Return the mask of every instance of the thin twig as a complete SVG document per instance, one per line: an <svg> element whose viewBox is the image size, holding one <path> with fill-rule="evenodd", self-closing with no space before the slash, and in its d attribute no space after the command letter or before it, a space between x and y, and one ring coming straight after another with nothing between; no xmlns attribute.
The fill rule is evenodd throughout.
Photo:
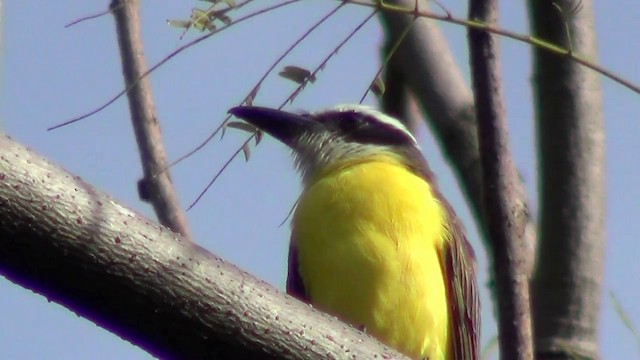
<svg viewBox="0 0 640 360"><path fill-rule="evenodd" d="M151 73L177 55L197 44L232 26L254 17L302 0L290 0L285 2L268 7L247 15L238 19L233 22L210 33L195 39L178 48L169 54L142 74L138 81L140 81L145 78ZM89 112L48 128L47 130L52 130L69 125L91 116L101 111L109 106L129 91L131 87L136 85L136 82L134 82L99 107Z"/></svg>
<svg viewBox="0 0 640 360"><path fill-rule="evenodd" d="M327 20L341 8L343 7L344 3L340 3L337 7L333 9L312 26L289 47L268 69L252 89L245 97L241 104L246 104L252 101L257 94L262 84L265 80L281 61L309 35L323 23ZM169 164L169 168L174 166L196 153L209 143L220 131L224 129L228 121L231 119L232 115L229 114L218 126L213 132L208 135L206 139L197 146L188 152Z"/></svg>
<svg viewBox="0 0 640 360"><path fill-rule="evenodd" d="M295 98L305 87L311 78L315 78L318 72L325 68L326 65L331 58L336 55L341 48L378 12L374 11L369 15L355 27L317 67L311 74L311 75L305 78L299 85L281 104L277 109L282 109L286 104L292 102ZM256 137L255 132L239 147L225 163L212 179L191 204L187 209L187 211L193 207L204 195L218 178L230 164L240 153L244 147L248 145L252 139Z"/></svg>
<svg viewBox="0 0 640 360"><path fill-rule="evenodd" d="M481 30L516 40L533 46L555 54L559 56L568 58L626 87L636 93L640 94L640 86L589 60L574 53L570 50L558 45L527 35L520 34L478 21L457 18L453 17L449 14L443 15L438 14L427 11L419 11L417 16L463 26L469 29ZM417 12L412 8L408 8L386 4L380 0L374 3L365 0L340 0L347 3L375 8L381 11L392 12L400 14L406 14L413 15Z"/></svg>
<svg viewBox="0 0 640 360"><path fill-rule="evenodd" d="M376 81L381 73L388 64L391 59L400 46L407 35L411 29L417 18L418 17L414 17L413 21L407 25L405 29L400 36L391 49L387 53L383 62L364 93L360 99L359 104L362 104Z"/></svg>
<svg viewBox="0 0 640 360"><path fill-rule="evenodd" d="M111 8L95 14L94 14L82 17L71 22L63 27L68 28L78 24L85 21L98 18L104 16L108 14L113 10Z"/></svg>
<svg viewBox="0 0 640 360"><path fill-rule="evenodd" d="M323 70L330 59L337 54L342 47L379 11L375 10L356 26L334 49L316 68L296 89L292 92L278 108L278 109L282 109L286 104L292 102L295 98L304 88L308 84L309 80L316 78L318 73Z"/></svg>

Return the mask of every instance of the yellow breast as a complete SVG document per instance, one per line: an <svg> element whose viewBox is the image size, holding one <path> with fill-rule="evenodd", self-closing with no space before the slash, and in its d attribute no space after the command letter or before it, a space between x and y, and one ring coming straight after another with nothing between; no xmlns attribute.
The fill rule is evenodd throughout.
<svg viewBox="0 0 640 360"><path fill-rule="evenodd" d="M305 190L300 199L293 221L293 234L298 250L299 271L308 295L315 306L335 315L377 337L382 341L414 358L447 359L449 315L442 269L438 255L446 238L444 210L434 196L428 183L392 159L382 158L341 167L325 174Z"/></svg>

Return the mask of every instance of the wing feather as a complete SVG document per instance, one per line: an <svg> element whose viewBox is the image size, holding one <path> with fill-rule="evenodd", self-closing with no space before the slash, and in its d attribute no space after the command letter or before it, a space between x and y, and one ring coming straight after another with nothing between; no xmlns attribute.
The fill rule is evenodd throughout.
<svg viewBox="0 0 640 360"><path fill-rule="evenodd" d="M304 302L309 302L308 296L306 294L303 282L301 277L299 273L299 269L296 245L295 239L293 235L296 232L292 232L292 237L290 242L288 258L288 271L286 285L286 290L287 294L295 297Z"/></svg>
<svg viewBox="0 0 640 360"><path fill-rule="evenodd" d="M452 209L448 209L449 215L448 227L450 238L445 243L442 254L441 263L445 271L448 302L450 307L450 342L452 359L459 360L475 360L479 358L479 329L480 325L479 308L479 298L476 281L475 260L473 250L467 240L462 228L458 223Z"/></svg>

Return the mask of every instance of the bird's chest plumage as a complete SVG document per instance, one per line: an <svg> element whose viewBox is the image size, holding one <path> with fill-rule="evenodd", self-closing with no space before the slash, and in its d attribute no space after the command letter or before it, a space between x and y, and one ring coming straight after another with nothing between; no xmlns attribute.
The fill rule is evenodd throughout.
<svg viewBox="0 0 640 360"><path fill-rule="evenodd" d="M298 272L302 279L307 296L316 307L333 314L378 337L383 341L416 358L428 357L434 359L445 358L448 347L448 333L449 317L440 254L444 242L447 237L444 211L433 195L426 181L399 165L382 162L366 162L342 169L323 177L305 190L300 200L294 217L292 239L297 249Z"/></svg>

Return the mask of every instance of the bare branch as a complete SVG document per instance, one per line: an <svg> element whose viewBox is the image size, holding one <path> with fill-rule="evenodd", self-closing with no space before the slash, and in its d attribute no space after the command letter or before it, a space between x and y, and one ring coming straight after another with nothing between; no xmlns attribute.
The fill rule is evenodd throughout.
<svg viewBox="0 0 640 360"><path fill-rule="evenodd" d="M532 284L532 303L533 307L536 357L541 359L578 358L599 359L598 334L604 255L605 188L604 137L600 86L598 76L568 59L555 56L539 49L534 49L534 71L533 80L539 154L540 188L540 240L539 258L545 260L545 265L537 268ZM532 33L543 39L572 49L596 61L596 51L592 2L587 0L568 0L540 1L530 0L529 4ZM582 10L570 16L563 16L576 8L578 2L582 4ZM559 12L552 4L557 4L563 11Z"/></svg>
<svg viewBox="0 0 640 360"><path fill-rule="evenodd" d="M149 75L154 71L177 55L203 41L231 27L256 16L287 6L287 5L301 1L302 0L288 0L283 2L261 9L241 17L229 24L210 32L195 39L177 48L166 56L160 61L152 66L143 74L139 80L141 80ZM131 89L125 88L107 101L95 109L89 112L50 127L46 130L54 130L72 124L89 117L103 110L112 104ZM235 9L240 8L240 4L235 7ZM248 0L244 2L248 2L253 0ZM130 85L135 86L135 83Z"/></svg>
<svg viewBox="0 0 640 360"><path fill-rule="evenodd" d="M500 352L502 359L525 360L533 359L532 337L528 274L528 250L523 238L528 220L528 212L520 205L518 184L519 177L511 156L508 139L508 130L505 111L501 72L500 54L497 37L485 31L469 29L468 36L471 69L478 126L478 135L482 166L485 219L493 253L493 272L496 279ZM489 24L496 24L498 17L498 0L470 0L469 5L469 18Z"/></svg>
<svg viewBox="0 0 640 360"><path fill-rule="evenodd" d="M365 334L282 293L225 262L182 237L118 204L114 200L5 136L0 136L0 273L12 281L39 293L139 346L159 358L221 359L318 359L323 358L394 359L403 357Z"/></svg>
<svg viewBox="0 0 640 360"><path fill-rule="evenodd" d="M100 17L107 15L112 11L112 9L108 9L91 15L84 16L73 21L64 26L66 27L64 28L68 28L76 25L82 22L99 18Z"/></svg>
<svg viewBox="0 0 640 360"><path fill-rule="evenodd" d="M412 133L416 133L419 125L422 121L419 111L411 93L407 87L403 72L391 62L386 68L384 74L385 91L380 100L380 105L383 111L402 121Z"/></svg>
<svg viewBox="0 0 640 360"><path fill-rule="evenodd" d="M417 0L411 1L412 5L408 5L406 0L388 0L371 2L366 0L340 0L348 3L377 9L384 13L403 14L408 14L418 17L432 19L465 27L469 29L473 29L482 30L528 44L534 47L574 61L616 82L634 92L640 94L640 85L636 84L590 60L588 56L579 55L570 48L558 45L558 43L551 42L537 37L516 33L511 31L486 24L482 22L454 17L447 11L442 15L422 10L416 11L415 3L427 3L422 0ZM568 11L573 12L581 7L577 5ZM436 2L437 5L442 8L442 5ZM420 6L420 10L427 7ZM393 5L397 3L400 5Z"/></svg>
<svg viewBox="0 0 640 360"><path fill-rule="evenodd" d="M265 80L271 73L282 61L288 55L304 40L321 25L343 7L344 3L342 3L325 15L320 18L320 20L315 23L304 33L293 42L278 58L271 65L245 97L239 105L251 105L259 92ZM185 160L203 148L220 132L224 135L225 128L232 116L230 113L206 138L195 147L169 164L169 168ZM198 197L189 207L190 209L204 195L204 191ZM210 187L215 181L213 181L206 187Z"/></svg>
<svg viewBox="0 0 640 360"><path fill-rule="evenodd" d="M311 79L315 79L320 71L324 69L331 58L336 55L341 48L376 14L375 10L364 19L336 46L332 52L328 54L320 64L314 70L309 76L307 76L281 104L277 109L282 109L287 103L292 103L295 99L304 89ZM252 140L256 138L259 132L256 132L247 138L242 144L227 160L220 169L191 204L187 209L191 209L204 195L231 163L249 144ZM198 147L198 149L205 145L214 134L221 129L224 124L224 121L207 140ZM197 149L189 153L193 154ZM185 157L180 158L184 159Z"/></svg>
<svg viewBox="0 0 640 360"><path fill-rule="evenodd" d="M114 0L110 6L115 19L124 77L126 85L132 122L139 150L144 175L139 184L139 191L141 199L151 203L161 224L190 239L190 233L185 214L180 205L168 172L163 170L167 168L167 162L159 122L156 115L149 83L146 78L142 78L147 69L144 59L137 0Z"/></svg>

